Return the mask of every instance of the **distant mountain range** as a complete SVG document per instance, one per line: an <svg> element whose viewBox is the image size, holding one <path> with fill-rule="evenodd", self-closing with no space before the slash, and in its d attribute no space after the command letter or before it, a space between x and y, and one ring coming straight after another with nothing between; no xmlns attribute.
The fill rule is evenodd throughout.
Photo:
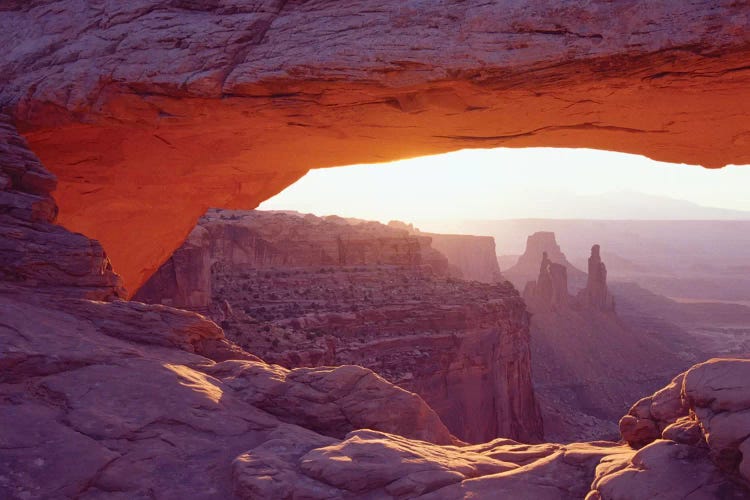
<svg viewBox="0 0 750 500"><path fill-rule="evenodd" d="M750 211L737 210L703 206L690 201L630 191L621 191L594 195L580 195L563 192L545 192L533 195L525 201L525 205L506 209L504 214L498 214L498 218L515 218L526 217L560 219L575 219L678 220L750 220Z"/></svg>

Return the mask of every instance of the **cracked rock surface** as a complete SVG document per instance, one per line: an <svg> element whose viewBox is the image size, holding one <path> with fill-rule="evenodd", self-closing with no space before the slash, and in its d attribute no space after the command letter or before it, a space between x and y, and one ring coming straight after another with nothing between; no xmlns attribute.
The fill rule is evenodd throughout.
<svg viewBox="0 0 750 500"><path fill-rule="evenodd" d="M44 1L3 3L0 22L0 104L17 121L34 150L59 180L57 196L63 225L101 241L132 294L180 244L207 207L252 208L299 178L310 168L384 161L469 148L549 146L596 148L643 154L659 160L713 166L750 163L749 102L750 9L746 2L705 0L691 2L595 1L562 5L556 1L377 1L373 0L304 2L273 0Z"/></svg>

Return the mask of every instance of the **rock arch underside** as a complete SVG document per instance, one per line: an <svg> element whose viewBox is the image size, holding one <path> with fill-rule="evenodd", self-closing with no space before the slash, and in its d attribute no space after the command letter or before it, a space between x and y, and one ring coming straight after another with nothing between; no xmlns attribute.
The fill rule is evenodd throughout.
<svg viewBox="0 0 750 500"><path fill-rule="evenodd" d="M467 148L547 146L596 148L642 154L655 159L714 167L750 163L750 132L748 128L750 64L749 14L746 2L484 2L262 1L4 2L0 14L0 100L44 164L58 176L57 198L62 225L100 240L131 293L172 253L208 206L252 208L313 168L390 160Z"/></svg>
<svg viewBox="0 0 750 500"><path fill-rule="evenodd" d="M388 161L467 148L553 146L607 149L711 168L750 162L750 5L746 1L555 1L193 0L4 0L0 2L0 495L5 498L515 498L747 498L750 475L750 360L716 359L692 367L658 392L637 402L620 422L621 442L526 445L505 438L470 446L456 438L426 401L358 365L287 369L264 362L226 339L223 330L202 315L165 306L113 299L132 296L181 243L208 207L252 209L314 168ZM538 411L529 376L529 318L519 294L508 283L493 306L509 318L495 338L511 356L499 359L509 374L497 405L518 395L513 388L526 387L525 406L506 406L513 422Z"/></svg>

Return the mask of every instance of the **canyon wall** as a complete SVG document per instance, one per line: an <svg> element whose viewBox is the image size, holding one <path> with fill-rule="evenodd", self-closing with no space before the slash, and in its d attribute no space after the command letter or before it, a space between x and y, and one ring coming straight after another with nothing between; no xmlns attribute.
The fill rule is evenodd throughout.
<svg viewBox="0 0 750 500"><path fill-rule="evenodd" d="M183 244L135 295L136 299L154 303L160 303L206 312L212 300L212 266L217 263L226 266L244 266L256 268L371 265L428 266L437 276L449 273L447 258L432 248L428 237L411 235L407 231L386 226L379 223L331 216L322 218L290 212L237 211L211 209L204 215Z"/></svg>
<svg viewBox="0 0 750 500"><path fill-rule="evenodd" d="M419 394L436 410L453 434L474 443L506 436L525 441L539 441L543 428L531 385L528 321L523 302L509 284L470 282L446 276L450 271L447 259L429 245L434 238L400 227L359 220L278 212L210 210L188 239L135 296L138 300L179 306L209 314L224 327L228 337L267 361L287 367L355 364L369 367L392 382ZM491 248L492 238L479 240L479 250Z"/></svg>
<svg viewBox="0 0 750 500"><path fill-rule="evenodd" d="M0 26L0 107L7 110L48 168L57 175L61 224L101 241L129 291L135 292L184 240L200 216L211 206L250 209L298 179L310 168L385 161L475 147L587 147L643 154L658 160L715 167L750 163L746 117L750 112L748 5L731 0L690 2L596 1L561 6L558 1L524 2L382 2L373 0L301 2L258 0L119 2L118 1L4 2Z"/></svg>
<svg viewBox="0 0 750 500"><path fill-rule="evenodd" d="M503 279L497 259L494 238L489 236L480 236L464 234L448 234L424 232L410 224L399 221L389 221L389 226L407 230L411 233L431 238L431 246L447 257L455 272L456 277L488 283L492 283L504 280Z"/></svg>
<svg viewBox="0 0 750 500"><path fill-rule="evenodd" d="M431 238L433 247L447 257L450 263L458 268L461 272L461 278L488 283L498 282L503 279L497 260L494 238L487 236L461 235L430 233L419 233Z"/></svg>
<svg viewBox="0 0 750 500"><path fill-rule="evenodd" d="M481 442L504 436L523 441L539 441L542 436L542 425L531 382L528 318L523 301L509 284L492 285L436 277L422 269L378 266L311 268L281 268L265 270L229 266L215 275L214 304L228 337L266 360L286 367L355 364L370 368L388 380L420 395L437 412L453 434L467 442Z"/></svg>

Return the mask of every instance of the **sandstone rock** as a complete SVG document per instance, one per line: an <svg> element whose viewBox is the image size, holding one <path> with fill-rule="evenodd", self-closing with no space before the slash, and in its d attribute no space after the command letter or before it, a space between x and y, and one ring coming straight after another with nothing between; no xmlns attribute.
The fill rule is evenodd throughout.
<svg viewBox="0 0 750 500"><path fill-rule="evenodd" d="M453 434L466 441L479 442L499 436L508 436L524 441L540 439L542 427L530 380L528 321L522 302L510 285L489 285L436 278L421 271L399 268L359 267L352 269L285 268L263 271L236 269L217 274L216 298L231 302L235 315L223 323L229 337L266 360L286 367L356 364L371 368L390 381L418 394L439 414Z"/></svg>
<svg viewBox="0 0 750 500"><path fill-rule="evenodd" d="M208 368L207 372L220 378L239 393L244 401L275 415L286 422L297 424L322 434L342 438L347 432L360 428L368 428L397 433L415 439L420 439L440 444L451 444L460 442L452 436L435 412L418 396L389 383L371 371L358 366L348 366L313 368L300 368L290 371L278 366L257 362L226 361Z"/></svg>
<svg viewBox="0 0 750 500"><path fill-rule="evenodd" d="M295 498L307 495L319 499L322 492L330 498L415 498L454 499L472 497L482 498L565 499L580 498L586 494L596 463L604 457L628 454L628 450L613 443L595 443L564 446L554 445L522 445L513 441L500 439L485 444L465 447L439 446L370 430L350 432L342 442L318 444L314 437L284 436L249 451L241 456L242 463L235 463L234 476L235 484L242 485L243 491L255 491L272 486L282 493L278 498ZM290 483L282 484L278 477L285 477Z"/></svg>
<svg viewBox="0 0 750 500"><path fill-rule="evenodd" d="M275 0L126 3L109 0L95 6L68 1L51 6L47 3L6 2L0 24L0 72L3 76L0 106L11 108L36 152L61 181L58 197L63 225L102 241L129 290L137 290L182 241L208 206L251 208L295 181L309 168L386 161L471 147L589 147L643 154L659 160L717 166L749 163L745 117L750 111L747 92L747 5L729 0L696 3L602 2L562 7L552 0L498 5L474 1L406 4L357 0L342 8L339 2L285 3Z"/></svg>
<svg viewBox="0 0 750 500"><path fill-rule="evenodd" d="M454 435L472 443L504 436L532 442L541 439L542 426L530 381L528 351L528 320L521 300L509 284L471 283L438 276L448 266L438 266L427 237L411 228L343 218L260 211L248 212L215 210L208 213L185 243L136 296L140 299L179 305L206 313L222 324L229 338L267 361L287 367L357 364L373 369L388 380L420 395L439 415ZM209 283L196 284L195 275Z"/></svg>
<svg viewBox="0 0 750 500"><path fill-rule="evenodd" d="M277 430L271 433L268 441L246 453L241 454L234 460L232 470L234 493L237 498L258 499L264 498L283 499L302 498L314 500L344 499L347 495L334 487L318 481L305 475L295 466L301 457L314 448L322 447L335 443L335 440L294 426L280 426Z"/></svg>
<svg viewBox="0 0 750 500"><path fill-rule="evenodd" d="M564 265L557 263L551 262L546 251L542 255L542 259L538 277L536 281L528 282L524 288L523 297L531 312L545 312L561 310L570 306L570 298L568 292L567 269Z"/></svg>
<svg viewBox="0 0 750 500"><path fill-rule="evenodd" d="M106 320L106 309L127 306L96 303L92 309L76 309L69 298L57 304L47 297L37 300L21 287L4 285L0 297L0 377L0 412L6 420L0 427L0 470L0 495L4 498L47 498L59 496L95 496L113 492L135 499L148 494L215 497L228 496L231 487L221 471L209 472L218 465L226 471L236 455L262 441L266 429L274 428L279 421L234 397L231 388L195 369L212 362L187 351L148 341L145 331L135 343L133 338L118 338L105 333L110 324L95 324L90 318ZM164 322L141 326L136 322L130 326L134 329L160 328Z"/></svg>
<svg viewBox="0 0 750 500"><path fill-rule="evenodd" d="M494 238L489 236L459 235L418 232L419 234L431 238L431 246L447 257L450 264L455 266L460 270L462 279L473 280L488 283L494 283L503 280L497 259Z"/></svg>
<svg viewBox="0 0 750 500"><path fill-rule="evenodd" d="M681 394L685 374L679 374L668 385L651 396L638 401L620 421L620 430L622 438L634 447L639 448L659 438L664 430L679 419L688 415L689 409ZM670 432L678 430L674 429Z"/></svg>
<svg viewBox="0 0 750 500"><path fill-rule="evenodd" d="M437 275L447 274L448 263L445 257L431 247L429 237L412 235L401 229L393 228L374 222L332 216L323 218L295 213L255 211L232 211L212 209L204 215L183 244L135 295L135 299L198 310L207 311L213 297L211 284L212 268L244 266L255 269L278 267L348 266L369 265L429 266Z"/></svg>
<svg viewBox="0 0 750 500"><path fill-rule="evenodd" d="M639 418L632 415L627 415L620 418L619 426L622 438L635 448L639 448L654 441L660 437L661 433L654 420L647 418Z"/></svg>
<svg viewBox="0 0 750 500"><path fill-rule="evenodd" d="M703 439L702 430L699 423L689 416L679 417L674 423L668 425L663 431L661 435L664 439L673 441L678 443L690 445L699 445ZM654 437L649 440L653 441ZM656 438L660 437L657 434Z"/></svg>
<svg viewBox="0 0 750 500"><path fill-rule="evenodd" d="M57 207L50 194L56 185L56 178L45 170L36 157L31 153L6 116L0 114L0 172L2 180L0 191L0 279L34 287L40 292L73 294L87 298L103 300L123 296L125 292L120 279L113 271L107 256L99 244L81 235L72 233L54 224L57 216Z"/></svg>
<svg viewBox="0 0 750 500"><path fill-rule="evenodd" d="M599 245L593 245L591 251L591 255L588 260L588 274L585 288L578 293L578 300L586 306L605 311L615 311L615 305L614 299L609 293L607 286L607 273L605 264L601 261Z"/></svg>
<svg viewBox="0 0 750 500"><path fill-rule="evenodd" d="M747 467L743 452L750 433L750 398L746 382L750 367L750 361L737 359L715 359L697 365L674 379L668 386L636 405L620 422L623 439L636 446L641 446L652 441L643 451L660 443L654 451L642 456L655 456L660 461L669 462L677 455L696 467L690 481L685 483L710 498L744 498L748 493L746 489L730 487L717 471L722 470L739 475L748 485ZM672 495L677 499L680 491L686 491L676 484L684 471L674 468L675 484ZM640 425L659 432L648 434L635 432L634 419ZM661 469L675 467L671 462L655 466L654 478L665 472ZM634 468L643 469L642 464L634 461ZM628 484L613 478L614 484ZM648 402L648 412L643 410ZM661 437L665 441L653 441Z"/></svg>
<svg viewBox="0 0 750 500"><path fill-rule="evenodd" d="M572 286L584 283L586 277L585 273L576 268L569 262L557 243L555 239L555 234L551 232L538 232L528 236L525 252L518 259L515 265L503 271L503 275L515 285L519 290L523 289L528 282L537 280L540 275L540 262L545 261L544 254L547 254L546 261L564 266L566 270L566 283L569 278ZM567 282L565 291L567 295ZM558 270L556 274L562 274Z"/></svg>
<svg viewBox="0 0 750 500"><path fill-rule="evenodd" d="M674 500L689 498L712 499L738 499L747 498L748 491L725 475L711 462L705 449L665 440L657 440L635 453L626 461L620 460L616 467L606 466L602 468L597 467L597 477L592 486L593 492L586 498L607 500L660 498Z"/></svg>
<svg viewBox="0 0 750 500"><path fill-rule="evenodd" d="M467 451L436 446L421 442L410 441L397 436L366 430L349 433L343 442L311 450L300 459L300 468L305 474L318 480L355 493L384 489L386 493L396 497L412 497L468 478L497 473L518 468L515 464L504 462Z"/></svg>
<svg viewBox="0 0 750 500"><path fill-rule="evenodd" d="M148 495L217 498L229 498L234 488L228 481L230 466L240 454L265 442L280 425L279 419L263 411L265 407L284 420L295 421L340 436L360 425L447 443L456 442L432 410L417 396L397 388L362 367L286 370L257 361L235 360L216 364L198 354L202 340L216 340L222 330L194 313L129 302L100 303L76 299L38 298L26 288L4 284L0 288L0 410L0 465L7 474L0 474L0 494L3 498L48 497L62 494L95 498L114 492L133 499ZM86 454L72 466L69 462L73 449ZM316 447L332 441L316 434Z"/></svg>

